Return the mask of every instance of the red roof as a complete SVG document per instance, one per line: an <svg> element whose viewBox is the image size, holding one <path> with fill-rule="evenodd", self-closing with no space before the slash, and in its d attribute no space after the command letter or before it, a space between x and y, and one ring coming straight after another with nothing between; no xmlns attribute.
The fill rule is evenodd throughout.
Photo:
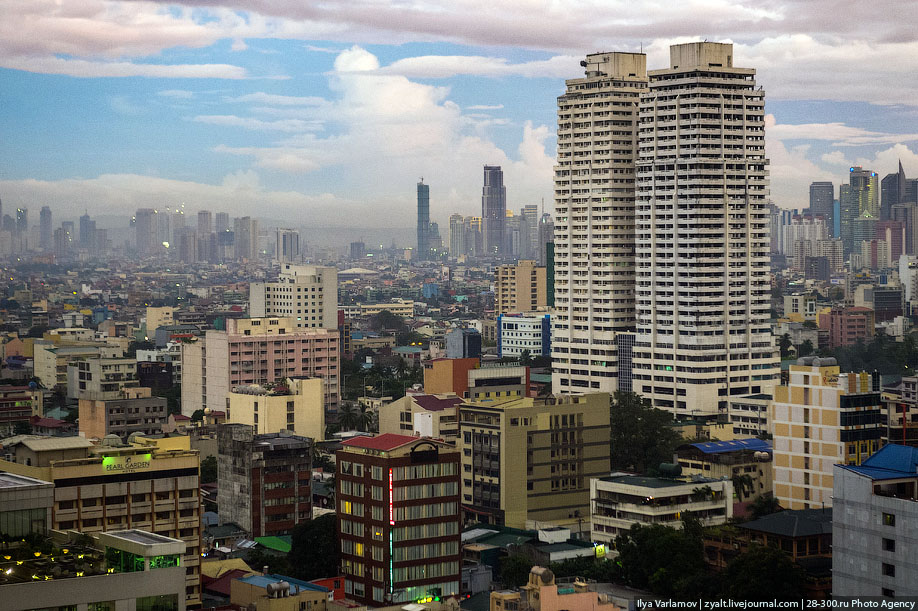
<svg viewBox="0 0 918 611"><path fill-rule="evenodd" d="M191 418L187 416L180 414L174 414L173 416L174 420L179 421L187 421L191 420Z"/></svg>
<svg viewBox="0 0 918 611"><path fill-rule="evenodd" d="M373 437L365 436L357 437L343 442L342 445L350 447L357 447L384 451L388 451L418 440L419 437L387 433Z"/></svg>
<svg viewBox="0 0 918 611"><path fill-rule="evenodd" d="M32 426L48 428L60 428L65 427L69 424L66 421L53 418L49 418L33 416L30 419Z"/></svg>
<svg viewBox="0 0 918 611"><path fill-rule="evenodd" d="M442 398L432 395L416 395L412 397L414 402L427 411L440 411L451 408L462 402L462 399L458 397Z"/></svg>

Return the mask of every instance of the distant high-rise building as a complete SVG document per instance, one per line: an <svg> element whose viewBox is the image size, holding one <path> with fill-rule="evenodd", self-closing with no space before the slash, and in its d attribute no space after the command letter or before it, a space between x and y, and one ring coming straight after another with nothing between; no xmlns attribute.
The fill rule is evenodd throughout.
<svg viewBox="0 0 918 611"><path fill-rule="evenodd" d="M158 249L158 245L155 240L156 236L154 225L155 223L156 211L151 208L143 208L136 211L134 219L134 224L137 252L141 255L153 254Z"/></svg>
<svg viewBox="0 0 918 611"><path fill-rule="evenodd" d="M366 256L366 245L363 241L350 242L350 259L355 260L363 260Z"/></svg>
<svg viewBox="0 0 918 611"><path fill-rule="evenodd" d="M465 243L465 230L464 219L461 214L456 213L449 216L449 253L451 257L456 258L466 254Z"/></svg>
<svg viewBox="0 0 918 611"><path fill-rule="evenodd" d="M41 250L48 251L52 249L53 245L52 212L49 206L42 206L40 213L40 227L39 246Z"/></svg>
<svg viewBox="0 0 918 611"><path fill-rule="evenodd" d="M229 218L229 214L224 212L217 212L215 218L215 233L220 233L225 232L230 230Z"/></svg>
<svg viewBox="0 0 918 611"><path fill-rule="evenodd" d="M258 250L258 220L251 217L248 216L234 219L234 258L238 260L253 260L257 258Z"/></svg>
<svg viewBox="0 0 918 611"><path fill-rule="evenodd" d="M212 213L208 210L200 210L197 215L197 234L200 236L208 235L213 233L212 218Z"/></svg>
<svg viewBox="0 0 918 611"><path fill-rule="evenodd" d="M173 239L173 243L170 250L174 250L175 254L179 261L186 264L192 264L199 261L198 237L196 230L189 227L183 227L175 230Z"/></svg>
<svg viewBox="0 0 918 611"><path fill-rule="evenodd" d="M547 266L546 245L554 242L554 223L551 215L547 213L543 213L539 221L537 245L537 261L540 266ZM553 287L550 288L553 292Z"/></svg>
<svg viewBox="0 0 918 611"><path fill-rule="evenodd" d="M27 233L28 229L28 210L24 208L17 208L16 215L16 231L21 234Z"/></svg>
<svg viewBox="0 0 918 611"><path fill-rule="evenodd" d="M87 213L86 213L79 218L79 247L83 250L92 250L95 246L96 236L95 238L96 224Z"/></svg>
<svg viewBox="0 0 918 611"><path fill-rule="evenodd" d="M521 221L520 230L520 258L538 260L539 256L538 250L539 246L539 209L536 204L524 206L520 211L520 217Z"/></svg>
<svg viewBox="0 0 918 611"><path fill-rule="evenodd" d="M906 177L900 160L899 164L898 172L888 174L880 181L880 188L881 220L888 220L892 218L892 207L905 200L904 198L906 191Z"/></svg>
<svg viewBox="0 0 918 611"><path fill-rule="evenodd" d="M422 179L417 184L417 260L426 260L430 258L430 246L429 242L430 226L429 201L429 185L424 184Z"/></svg>
<svg viewBox="0 0 918 611"><path fill-rule="evenodd" d="M513 215L512 211L508 211L505 219L504 236L502 242L504 246L504 254L511 257L519 259L523 250L523 225L521 217Z"/></svg>
<svg viewBox="0 0 918 611"><path fill-rule="evenodd" d="M503 242L506 217L506 190L503 184L503 173L500 166L486 166L484 168L484 183L482 191L482 229L484 254L489 256L506 254Z"/></svg>
<svg viewBox="0 0 918 611"><path fill-rule="evenodd" d="M859 249L860 245L854 234L857 219L862 218L879 220L880 214L880 202L879 185L877 173L870 170L865 170L859 166L849 168L849 184L840 186L839 193L841 220L841 236L845 245L846 252L851 252Z"/></svg>
<svg viewBox="0 0 918 611"><path fill-rule="evenodd" d="M483 252L483 231L482 233L483 222L482 217L469 216L465 218L466 248L466 254L473 256L480 256Z"/></svg>
<svg viewBox="0 0 918 611"><path fill-rule="evenodd" d="M821 215L825 217L827 227L831 233L834 223L834 186L832 182L826 182L821 181L811 183L809 193L809 210L811 215Z"/></svg>
<svg viewBox="0 0 918 611"><path fill-rule="evenodd" d="M180 207L172 212L171 221L171 241L178 241L176 237L186 226L186 219L184 211L184 206Z"/></svg>
<svg viewBox="0 0 918 611"><path fill-rule="evenodd" d="M276 228L276 261L281 264L298 262L301 260L300 241L299 232L293 229L285 228Z"/></svg>

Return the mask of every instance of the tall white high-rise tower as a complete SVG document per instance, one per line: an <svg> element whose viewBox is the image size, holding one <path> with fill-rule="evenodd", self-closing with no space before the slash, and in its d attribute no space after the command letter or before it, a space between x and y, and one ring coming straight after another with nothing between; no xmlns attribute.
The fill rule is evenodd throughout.
<svg viewBox="0 0 918 611"><path fill-rule="evenodd" d="M633 353L633 390L651 399L655 407L673 411L677 418L726 416L730 396L770 392L780 373L770 326L769 233L767 163L764 147L764 91L755 84L755 69L733 67L733 45L706 42L675 45L670 48L670 68L650 72L650 90L641 96L637 182L636 240L636 292L637 332Z"/></svg>

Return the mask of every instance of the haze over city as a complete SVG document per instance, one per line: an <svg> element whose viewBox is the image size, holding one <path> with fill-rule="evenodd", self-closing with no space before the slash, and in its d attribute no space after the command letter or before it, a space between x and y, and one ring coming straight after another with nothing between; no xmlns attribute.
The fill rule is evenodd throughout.
<svg viewBox="0 0 918 611"><path fill-rule="evenodd" d="M186 210L215 209L282 220L298 226L404 228L413 225L414 185L422 175L431 187L431 218L444 225L450 213L475 214L480 207L481 165L502 165L510 209L543 202L551 212L557 98L587 52L644 50L649 68L667 65L669 44L703 39L734 43L736 65L754 66L766 94L766 153L770 160L772 200L783 208L805 208L811 180L842 181L849 166L860 165L891 173L900 158L907 174L918 174L914 124L918 84L913 77L918 66L918 5L875 1L868 12L852 2L576 2L548 4L524 2L332 2L66 2L18 0L7 4L0 31L0 197L9 208L51 206L60 219L82 214L127 216L140 207L186 206Z"/></svg>

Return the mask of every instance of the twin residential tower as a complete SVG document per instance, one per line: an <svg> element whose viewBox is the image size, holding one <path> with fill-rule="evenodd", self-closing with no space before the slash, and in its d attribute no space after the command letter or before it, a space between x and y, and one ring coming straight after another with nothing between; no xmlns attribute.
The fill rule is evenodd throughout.
<svg viewBox="0 0 918 611"><path fill-rule="evenodd" d="M682 419L726 416L729 397L771 392L780 372L769 323L770 302L767 162L764 149L764 91L755 84L755 69L733 67L733 45L703 42L671 46L669 68L647 72L645 54L601 53L586 56L586 77L566 81L567 91L558 98L558 160L555 169L555 306L552 344L554 393L569 394L600 391L633 390Z"/></svg>

